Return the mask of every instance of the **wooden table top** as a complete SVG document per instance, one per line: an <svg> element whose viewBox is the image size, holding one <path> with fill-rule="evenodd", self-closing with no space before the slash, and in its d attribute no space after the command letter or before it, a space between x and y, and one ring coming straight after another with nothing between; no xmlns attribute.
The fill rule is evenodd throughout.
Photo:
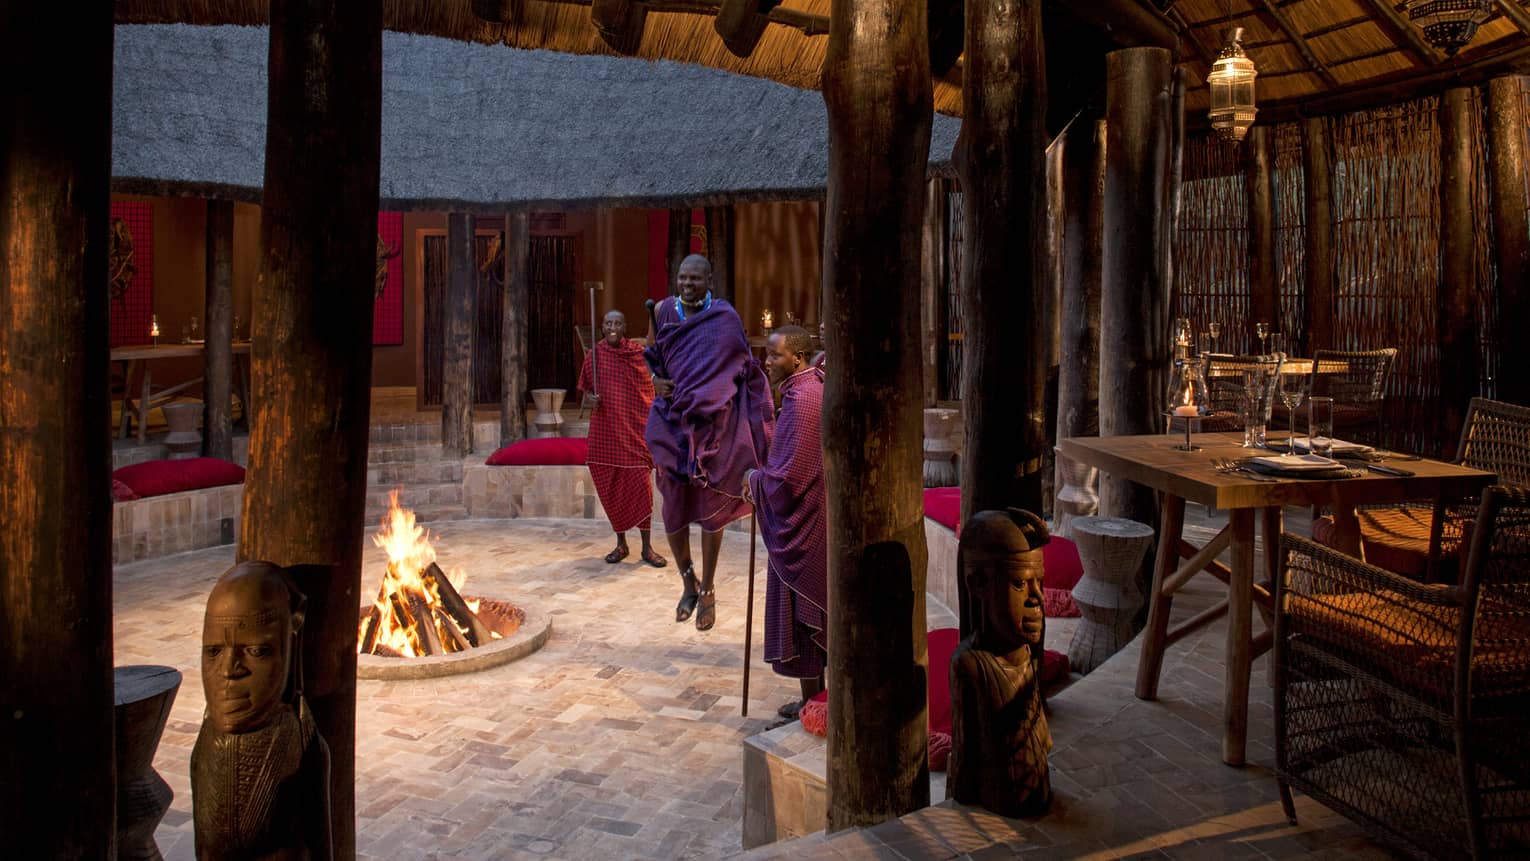
<svg viewBox="0 0 1530 861"><path fill-rule="evenodd" d="M1285 479L1264 482L1239 474L1219 474L1212 468L1211 458L1238 458L1267 453L1241 447L1242 432L1193 434L1193 440L1202 450L1187 452L1174 448L1183 443L1183 434L1068 438L1060 441L1061 454L1115 476L1218 509L1255 508L1282 505L1308 506L1332 502L1337 495L1350 504L1431 498L1440 494L1463 496L1473 495L1495 480L1496 474L1427 459L1417 461L1394 459L1387 464L1415 472L1411 478L1367 472L1363 477L1342 479Z"/></svg>
<svg viewBox="0 0 1530 861"><path fill-rule="evenodd" d="M205 352L205 343L144 345L136 345L113 348L109 353L112 361L131 361L135 360L199 356ZM250 341L235 341L232 345L232 352L236 354L248 353L251 346Z"/></svg>

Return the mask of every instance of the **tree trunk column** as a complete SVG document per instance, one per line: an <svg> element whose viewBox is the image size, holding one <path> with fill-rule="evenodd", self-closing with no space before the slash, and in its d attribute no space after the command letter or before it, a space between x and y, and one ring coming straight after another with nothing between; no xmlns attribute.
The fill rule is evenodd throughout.
<svg viewBox="0 0 1530 861"><path fill-rule="evenodd" d="M1130 48L1107 54L1106 160L1103 235L1110 238L1104 245L1101 299L1100 433L1104 436L1161 432L1164 426L1168 362L1169 236L1161 221L1169 218L1171 54L1161 48ZM1101 475L1100 514L1151 523L1158 523L1156 495L1151 489L1105 474Z"/></svg>
<svg viewBox="0 0 1530 861"><path fill-rule="evenodd" d="M704 215L707 237L707 255L713 270L713 295L736 305L736 295L734 253L734 208L730 205L706 207Z"/></svg>
<svg viewBox="0 0 1530 861"><path fill-rule="evenodd" d="M983 510L1017 507L1042 515L1041 475L1046 438L1044 412L1046 368L1044 302L1047 280L1046 215L1045 90L1040 3L1033 0L987 5L967 10L963 95L965 115L954 157L965 196L964 269L961 288L965 332L962 392L965 432L962 466L962 522ZM964 583L959 585L963 633L969 633L971 621Z"/></svg>
<svg viewBox="0 0 1530 861"><path fill-rule="evenodd" d="M303 669L307 699L331 751L331 812L336 858L355 856L355 713L356 633L366 493L373 293L375 283L381 83L381 5L376 1L341 6L329 0L272 0L270 7L269 89L259 288L256 296L252 370L254 405L239 557L297 567L295 581L309 601L304 633Z"/></svg>
<svg viewBox="0 0 1530 861"><path fill-rule="evenodd" d="M1073 124L1062 140L1063 197L1061 323L1058 424L1058 439L1099 435L1099 392L1101 273L1103 233L1104 142L1106 131L1103 121L1087 120Z"/></svg>
<svg viewBox="0 0 1530 861"><path fill-rule="evenodd" d="M828 829L870 825L928 806L925 607L926 548L923 533L920 358L908 345L919 342L920 247L931 114L931 97L925 4L916 0L845 0L834 5L822 81L830 128L824 281L832 367L826 386L823 421L829 506L829 632Z"/></svg>
<svg viewBox="0 0 1530 861"><path fill-rule="evenodd" d="M526 418L528 334L529 284L527 276L527 259L529 251L529 218L526 212L507 213L504 253L504 294L502 306L502 390L500 446L508 445L526 438Z"/></svg>
<svg viewBox="0 0 1530 861"><path fill-rule="evenodd" d="M232 262L234 205L232 201L208 200L206 211L206 249L204 379L204 455L229 460L233 459L231 396L233 368L233 311Z"/></svg>
<svg viewBox="0 0 1530 861"><path fill-rule="evenodd" d="M1258 322L1268 322L1271 332L1282 332L1275 253L1275 218L1273 184L1274 163L1272 133L1268 125L1258 125L1249 130L1244 148L1247 161L1245 178L1247 210L1250 305L1249 336L1252 342L1255 337L1252 327Z"/></svg>
<svg viewBox="0 0 1530 861"><path fill-rule="evenodd" d="M107 266L113 25L111 4L8 3L0 13L0 48L11 85L0 99L0 121L6 129L0 157L0 292L6 308L0 330L0 481L0 523L0 713L0 827L10 855L19 858L102 858L114 856L113 654L112 625ZM68 57L68 73L57 72L60 57Z"/></svg>
<svg viewBox="0 0 1530 861"><path fill-rule="evenodd" d="M1302 120L1302 152L1305 183L1304 211L1305 215L1304 239L1305 275L1305 355L1311 356L1316 349L1334 349L1333 317L1335 293L1334 284L1334 229L1329 121L1321 116Z"/></svg>
<svg viewBox="0 0 1530 861"><path fill-rule="evenodd" d="M472 366L476 325L476 290L477 278L473 215L455 212L448 215L447 246L448 277L443 312L442 435L443 454L462 458L473 451L473 409L475 394Z"/></svg>
<svg viewBox="0 0 1530 861"><path fill-rule="evenodd" d="M1470 87L1451 89L1442 94L1439 109L1441 175L1440 188L1441 233L1440 237L1441 277L1437 300L1441 414L1441 440L1457 440L1470 399L1479 392L1479 373L1475 290L1479 274L1476 262L1472 192L1476 182L1471 149L1474 141L1472 113L1476 108L1475 91ZM1513 374L1523 369L1504 366Z"/></svg>
<svg viewBox="0 0 1530 861"><path fill-rule="evenodd" d="M1523 76L1506 76L1488 82L1487 130L1489 138L1489 166L1499 298L1498 339L1499 359L1495 397L1518 404L1530 403L1530 376L1522 372L1530 365L1530 340L1523 335L1530 330L1530 213L1526 183L1530 168L1530 153L1526 153L1526 129L1530 122L1523 93L1530 80Z"/></svg>
<svg viewBox="0 0 1530 861"><path fill-rule="evenodd" d="M925 408L935 408L940 396L940 358L944 348L947 334L945 266L946 262L946 181L933 177L927 182L923 230L921 236L922 259L921 294L921 345L924 403Z"/></svg>

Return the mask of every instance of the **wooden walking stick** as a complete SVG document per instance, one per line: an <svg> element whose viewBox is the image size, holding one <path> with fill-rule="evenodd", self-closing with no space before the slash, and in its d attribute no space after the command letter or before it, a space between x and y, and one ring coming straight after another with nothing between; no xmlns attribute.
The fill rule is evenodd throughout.
<svg viewBox="0 0 1530 861"><path fill-rule="evenodd" d="M751 509L748 587L746 606L746 620L744 640L744 650L741 713L745 718L748 714L749 680L752 645L752 620L755 583L756 514Z"/></svg>

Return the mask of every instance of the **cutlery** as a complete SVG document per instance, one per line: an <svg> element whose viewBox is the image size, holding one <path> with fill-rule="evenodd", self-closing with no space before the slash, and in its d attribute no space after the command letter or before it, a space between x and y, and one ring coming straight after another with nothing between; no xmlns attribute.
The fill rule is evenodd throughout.
<svg viewBox="0 0 1530 861"><path fill-rule="evenodd" d="M1414 471L1384 465L1380 464L1367 462L1363 465L1369 470L1376 473L1392 476L1403 477L1410 477L1416 475Z"/></svg>

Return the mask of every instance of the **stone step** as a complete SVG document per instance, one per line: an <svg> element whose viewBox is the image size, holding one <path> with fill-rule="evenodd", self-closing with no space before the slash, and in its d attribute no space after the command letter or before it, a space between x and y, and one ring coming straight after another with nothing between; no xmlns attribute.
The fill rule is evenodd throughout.
<svg viewBox="0 0 1530 861"><path fill-rule="evenodd" d="M460 482L442 482L404 486L400 495L400 505L417 511L431 505L463 505L463 490ZM366 509L368 522L374 522L387 512L389 504L389 497L392 487L368 488L366 500Z"/></svg>
<svg viewBox="0 0 1530 861"><path fill-rule="evenodd" d="M441 430L440 421L426 423L374 425L369 428L369 443L441 442Z"/></svg>
<svg viewBox="0 0 1530 861"><path fill-rule="evenodd" d="M446 460L439 442L372 443L368 448L368 462L370 467L388 464L432 463ZM451 458L454 462L459 459Z"/></svg>
<svg viewBox="0 0 1530 861"><path fill-rule="evenodd" d="M406 501L406 507L413 511L417 523L426 523L468 519L468 513L465 505L458 503L430 503L409 506ZM386 500L382 506L374 512L369 506L365 522L369 529L381 523L386 513Z"/></svg>
<svg viewBox="0 0 1530 861"><path fill-rule="evenodd" d="M432 460L408 462L369 462L368 475L368 489L387 489L399 485L410 486L461 482L463 477L463 460Z"/></svg>

